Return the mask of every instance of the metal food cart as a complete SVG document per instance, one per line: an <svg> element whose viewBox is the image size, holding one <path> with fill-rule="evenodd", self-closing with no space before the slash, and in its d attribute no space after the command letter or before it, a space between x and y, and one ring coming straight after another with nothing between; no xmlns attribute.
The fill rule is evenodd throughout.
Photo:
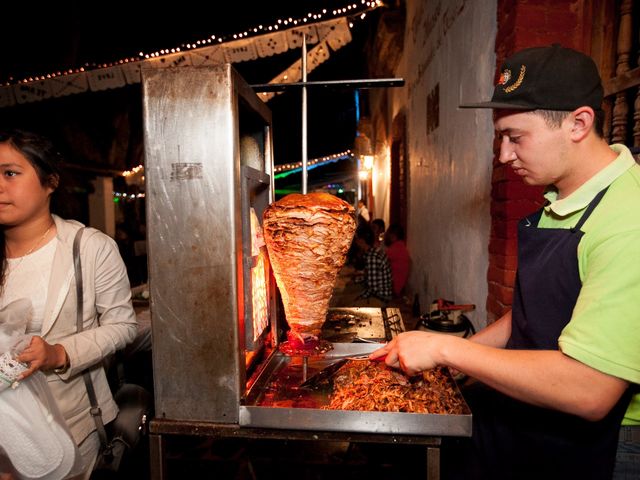
<svg viewBox="0 0 640 480"><path fill-rule="evenodd" d="M439 477L439 448L442 435L470 436L471 414L441 415L389 412L338 411L322 409L322 398L310 408L265 403L267 386L285 370L304 376L324 367L333 357L372 350L369 343L342 343L321 357L303 360L285 355L277 349L286 325L265 248L257 243L263 210L274 200L271 112L230 65L215 67L189 67L143 70L144 124L150 303L152 326L156 418L150 421L152 478L165 478L164 440L167 435L197 435L295 440L420 444L427 448L429 478ZM370 326L382 325L378 340L384 341L403 329L400 313L394 309L379 309L379 314L354 310L350 314L368 316Z"/></svg>

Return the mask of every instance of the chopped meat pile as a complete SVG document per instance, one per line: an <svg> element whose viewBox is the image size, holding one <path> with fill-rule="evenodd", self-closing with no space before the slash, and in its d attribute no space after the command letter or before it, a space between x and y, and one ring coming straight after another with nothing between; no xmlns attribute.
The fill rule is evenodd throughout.
<svg viewBox="0 0 640 480"><path fill-rule="evenodd" d="M338 272L342 268L356 228L354 209L351 205L335 196L323 193L291 194L272 204L265 210L263 217L264 236L276 280L282 297L286 318L293 333L300 339L318 335L325 319Z"/></svg>
<svg viewBox="0 0 640 480"><path fill-rule="evenodd" d="M408 377L380 362L362 361L349 361L334 375L334 389L327 409L339 410L377 411L440 414L462 414L464 410L464 401L455 389L451 379L441 368L432 369L414 377Z"/></svg>

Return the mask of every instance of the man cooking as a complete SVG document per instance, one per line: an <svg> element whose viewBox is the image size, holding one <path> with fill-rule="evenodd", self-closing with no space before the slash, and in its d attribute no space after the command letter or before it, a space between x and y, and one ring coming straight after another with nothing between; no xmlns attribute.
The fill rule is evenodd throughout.
<svg viewBox="0 0 640 480"><path fill-rule="evenodd" d="M640 398L637 394L640 381L640 168L624 145L608 146L602 134L603 114L601 108L603 90L595 62L580 52L556 46L525 49L505 60L491 101L464 107L494 109L494 122L501 139L499 162L510 165L527 185L545 185L547 205L518 223L518 269L511 311L469 339L417 331L404 333L370 356L374 358L386 355L386 363L412 374L440 365L456 369L482 382L487 387L468 397L474 418L472 455L457 461L468 466L464 478L611 478L621 422L624 434L636 436L640 423Z"/></svg>

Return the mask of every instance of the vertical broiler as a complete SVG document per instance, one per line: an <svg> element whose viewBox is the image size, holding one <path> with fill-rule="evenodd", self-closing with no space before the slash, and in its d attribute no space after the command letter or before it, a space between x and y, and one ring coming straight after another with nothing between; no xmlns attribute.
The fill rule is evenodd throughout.
<svg viewBox="0 0 640 480"><path fill-rule="evenodd" d="M309 375L342 357L370 352L378 346L370 343L333 343L327 353L302 355L284 353L280 347L287 338L284 314L263 236L263 214L274 201L271 112L230 65L211 67L189 67L143 70L144 121L147 215L156 417L163 420L294 430L437 435L470 435L471 413L450 415L336 410L325 409L328 392L303 392L297 387ZM352 338L362 339L379 319L384 323L379 341L383 341L398 331L399 313L396 309L347 309L330 310L333 320L347 319L347 327L354 327Z"/></svg>

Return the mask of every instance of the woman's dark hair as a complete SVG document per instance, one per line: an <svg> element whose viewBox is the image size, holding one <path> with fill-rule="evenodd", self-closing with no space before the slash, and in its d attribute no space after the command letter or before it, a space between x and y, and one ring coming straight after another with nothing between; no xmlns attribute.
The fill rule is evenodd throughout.
<svg viewBox="0 0 640 480"><path fill-rule="evenodd" d="M34 168L40 180L42 186L49 186L55 190L57 188L60 174L60 164L62 159L60 154L50 140L38 134L17 129L11 130L0 130L0 143L5 143L11 146L28 160Z"/></svg>
<svg viewBox="0 0 640 480"><path fill-rule="evenodd" d="M27 159L34 168L42 186L51 188L55 191L59 185L61 156L50 140L36 133L15 129L10 130L0 130L0 144L8 144ZM0 286L4 286L7 264L4 233L0 237Z"/></svg>

